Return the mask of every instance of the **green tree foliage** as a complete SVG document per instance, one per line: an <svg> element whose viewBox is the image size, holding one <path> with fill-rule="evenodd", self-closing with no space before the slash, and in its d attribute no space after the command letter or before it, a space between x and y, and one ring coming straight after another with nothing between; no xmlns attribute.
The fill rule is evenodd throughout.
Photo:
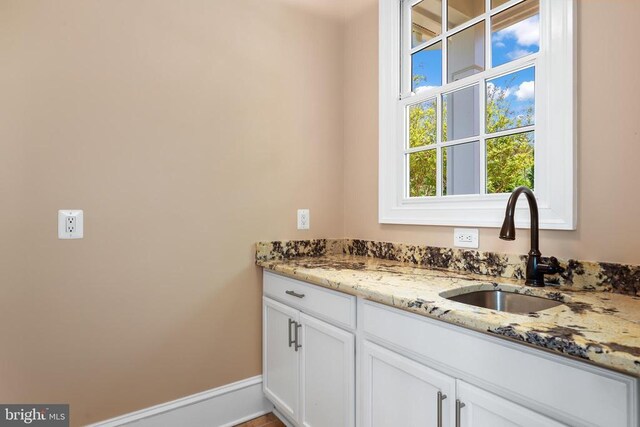
<svg viewBox="0 0 640 427"><path fill-rule="evenodd" d="M414 153L409 155L409 181L410 197L436 196L436 162L437 160L436 149ZM409 110L409 147L412 148L431 145L435 144L437 140L436 107L436 102L434 100L425 102L412 106Z"/></svg>
<svg viewBox="0 0 640 427"><path fill-rule="evenodd" d="M487 140L486 148L487 162L487 193L507 193L522 185L534 188L534 158L533 131L495 138ZM534 112L532 107L519 116L514 114L505 90L497 87L490 87L487 94L487 118L486 129L488 133L525 126L533 123ZM436 196L436 167L437 157L435 149L409 154L409 197ZM436 101L428 101L412 106L409 110L409 147L413 148L432 145L436 143L437 122ZM446 122L442 122L442 131L446 136ZM446 149L442 149L443 159L446 165ZM446 117L446 111L442 114Z"/></svg>
<svg viewBox="0 0 640 427"><path fill-rule="evenodd" d="M487 193L507 193L522 185L532 188L534 187L534 159L533 132L527 132L490 139L487 140L486 148L487 158ZM529 107L523 114L514 115L510 103L507 99L506 91L494 86L489 88L487 95L487 134L503 130L517 128L528 125L533 123L534 112L533 107Z"/></svg>

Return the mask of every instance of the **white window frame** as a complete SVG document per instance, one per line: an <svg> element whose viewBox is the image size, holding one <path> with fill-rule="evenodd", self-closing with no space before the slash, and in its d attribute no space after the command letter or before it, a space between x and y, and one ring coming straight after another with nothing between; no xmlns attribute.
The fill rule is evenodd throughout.
<svg viewBox="0 0 640 427"><path fill-rule="evenodd" d="M571 230L576 229L577 213L575 115L576 96L575 83L575 0L540 0L540 50L534 57L525 57L510 63L509 68L517 62L519 67L524 68L535 59L536 74L535 123L535 193L538 202L541 228ZM379 0L379 223L404 224L499 227L502 223L509 194L459 195L437 197L409 198L405 195L406 182L404 160L405 106L419 101L433 98L431 91L411 96L409 100L401 95L402 63L401 34L402 0ZM529 212L526 203L521 202L516 210L516 225L529 227ZM468 79L446 85L446 91L470 84ZM496 10L504 10L524 0L511 0ZM499 75L503 65L492 70L487 63L487 75ZM447 1L443 0L443 17L446 13ZM480 87L480 97L484 99L484 88ZM486 28L487 37L491 37L490 28ZM491 0L486 0L489 11Z"/></svg>

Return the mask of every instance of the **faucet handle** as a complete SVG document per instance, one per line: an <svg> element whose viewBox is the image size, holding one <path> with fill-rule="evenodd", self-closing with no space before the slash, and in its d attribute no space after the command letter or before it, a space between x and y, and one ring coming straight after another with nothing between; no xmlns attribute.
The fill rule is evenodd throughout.
<svg viewBox="0 0 640 427"><path fill-rule="evenodd" d="M548 262L544 272L547 274L554 274L561 273L565 271L565 268L562 267L556 257L552 256L548 258Z"/></svg>

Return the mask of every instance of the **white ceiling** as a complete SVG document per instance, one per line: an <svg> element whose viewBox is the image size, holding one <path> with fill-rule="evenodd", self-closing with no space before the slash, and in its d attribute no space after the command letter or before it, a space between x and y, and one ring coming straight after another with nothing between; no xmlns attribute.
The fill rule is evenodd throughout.
<svg viewBox="0 0 640 427"><path fill-rule="evenodd" d="M355 15L368 6L375 5L377 4L378 0L279 0L308 10L312 12L329 16L339 19L345 19Z"/></svg>

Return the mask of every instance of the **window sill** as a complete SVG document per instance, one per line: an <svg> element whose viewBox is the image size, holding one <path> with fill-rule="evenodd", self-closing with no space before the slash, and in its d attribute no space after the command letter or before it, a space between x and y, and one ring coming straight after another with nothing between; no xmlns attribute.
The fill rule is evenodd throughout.
<svg viewBox="0 0 640 427"><path fill-rule="evenodd" d="M426 225L447 226L490 227L501 227L504 217L509 193L490 196L453 196L426 201L417 199L403 201L395 206L388 208L381 205L379 213L379 223L386 224ZM538 200L539 206L540 229L569 230L575 230L575 212L561 212L551 209L548 203L543 200ZM527 204L523 201L516 210L515 218L517 227L530 227L530 212Z"/></svg>

